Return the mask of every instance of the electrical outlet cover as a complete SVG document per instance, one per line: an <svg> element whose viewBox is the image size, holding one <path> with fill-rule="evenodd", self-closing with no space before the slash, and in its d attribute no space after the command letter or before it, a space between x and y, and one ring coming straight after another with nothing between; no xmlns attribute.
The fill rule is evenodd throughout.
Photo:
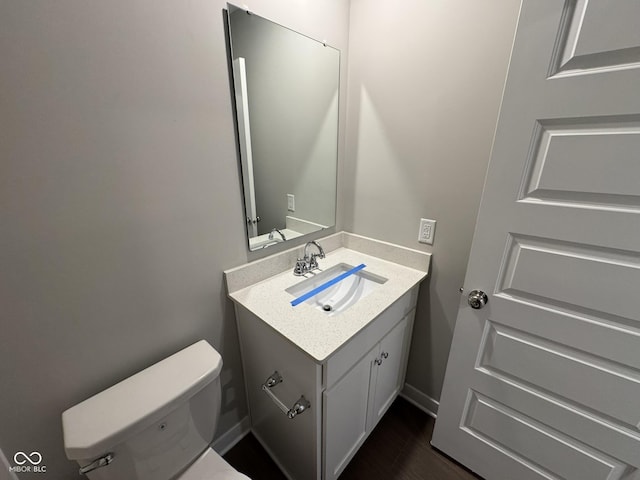
<svg viewBox="0 0 640 480"><path fill-rule="evenodd" d="M436 221L428 219L422 218L420 220L418 239L418 242L432 245L434 240L435 230Z"/></svg>

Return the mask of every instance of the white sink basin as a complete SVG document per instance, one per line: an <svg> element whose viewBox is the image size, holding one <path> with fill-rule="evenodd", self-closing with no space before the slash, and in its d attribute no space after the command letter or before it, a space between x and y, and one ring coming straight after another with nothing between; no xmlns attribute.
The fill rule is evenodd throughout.
<svg viewBox="0 0 640 480"><path fill-rule="evenodd" d="M328 284L330 285L301 302L315 307L325 312L330 316L335 315L344 311L362 299L381 284L385 283L387 279L367 271L366 267L351 274L342 279L336 281L337 278L352 270L354 266L345 263L340 263L328 269L314 274L309 278L286 289L285 291L298 298Z"/></svg>

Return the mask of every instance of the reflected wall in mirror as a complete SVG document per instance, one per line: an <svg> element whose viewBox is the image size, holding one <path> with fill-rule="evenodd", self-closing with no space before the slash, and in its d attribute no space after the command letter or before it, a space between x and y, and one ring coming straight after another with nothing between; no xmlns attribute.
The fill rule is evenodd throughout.
<svg viewBox="0 0 640 480"><path fill-rule="evenodd" d="M255 250L335 225L338 134L338 102L340 51L231 4L227 4L234 86L249 249Z"/></svg>

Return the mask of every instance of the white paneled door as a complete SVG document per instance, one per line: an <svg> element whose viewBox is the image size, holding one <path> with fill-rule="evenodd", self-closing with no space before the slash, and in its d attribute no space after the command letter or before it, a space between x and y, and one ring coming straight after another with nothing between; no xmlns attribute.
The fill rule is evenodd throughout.
<svg viewBox="0 0 640 480"><path fill-rule="evenodd" d="M487 479L564 479L587 480L640 479L640 158L640 0L525 0L522 6L489 169L480 210L432 444ZM489 302L483 309L472 309L466 301L472 289L485 291Z"/></svg>

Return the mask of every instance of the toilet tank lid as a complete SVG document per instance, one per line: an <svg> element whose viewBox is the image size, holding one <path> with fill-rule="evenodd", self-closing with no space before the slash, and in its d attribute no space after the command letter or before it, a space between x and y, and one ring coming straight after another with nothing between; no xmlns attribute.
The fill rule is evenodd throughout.
<svg viewBox="0 0 640 480"><path fill-rule="evenodd" d="M68 458L73 460L93 458L107 453L109 449L126 440L128 436L151 425L213 381L219 375L222 365L222 359L219 353L204 340L202 340L186 348L80 403L63 412L62 417L65 451Z"/></svg>

